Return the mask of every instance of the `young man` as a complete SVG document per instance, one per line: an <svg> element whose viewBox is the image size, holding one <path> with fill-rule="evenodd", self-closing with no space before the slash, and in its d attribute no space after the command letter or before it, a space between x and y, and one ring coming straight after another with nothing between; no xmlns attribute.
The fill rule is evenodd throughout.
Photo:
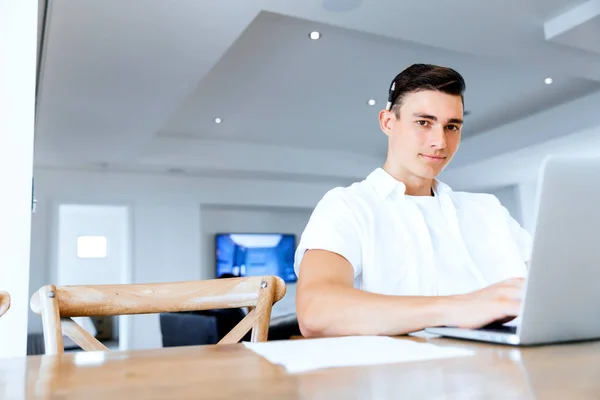
<svg viewBox="0 0 600 400"><path fill-rule="evenodd" d="M342 335L401 335L434 326L480 327L493 322L510 320L518 315L531 243L531 239L493 195L455 192L435 178L452 159L459 145L462 127L465 83L461 75L452 69L431 65L416 64L396 76L390 88L388 106L379 113L380 128L388 137L388 156L383 168L376 169L364 180L348 187L331 189L318 203L303 233L296 253L295 268L299 278L297 288L297 315L302 334L308 337Z"/></svg>

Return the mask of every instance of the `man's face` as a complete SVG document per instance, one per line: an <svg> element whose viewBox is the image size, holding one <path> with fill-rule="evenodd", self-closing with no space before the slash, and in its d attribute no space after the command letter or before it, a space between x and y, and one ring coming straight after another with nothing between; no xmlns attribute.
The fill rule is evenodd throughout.
<svg viewBox="0 0 600 400"><path fill-rule="evenodd" d="M408 94L403 98L398 119L393 112L383 111L379 114L381 127L389 138L389 147L388 162L392 164L394 168L403 170L413 176L428 179L433 179L441 172L450 161L458 148L460 140L463 116L463 107L461 97L447 94L441 92L428 90Z"/></svg>

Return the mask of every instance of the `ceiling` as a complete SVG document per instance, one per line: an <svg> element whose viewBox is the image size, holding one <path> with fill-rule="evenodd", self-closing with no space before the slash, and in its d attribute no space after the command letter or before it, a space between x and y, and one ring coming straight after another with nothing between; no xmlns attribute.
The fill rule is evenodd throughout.
<svg viewBox="0 0 600 400"><path fill-rule="evenodd" d="M465 141L600 90L600 55L584 43L597 43L593 27L572 26L561 33L563 41L576 36L581 46L545 37L546 24L580 6L586 1L507 0L500 3L470 0L414 2L367 0L180 0L175 3L158 0L50 0L47 4L38 90L36 133L36 165L46 167L95 168L147 171L167 171L225 176L262 177L270 179L306 179L325 178L351 180L362 176L385 158L386 141L378 126L377 114L384 103L390 80L402 69L417 61L451 66L463 74L467 83ZM308 32L318 30L323 38L309 41ZM553 77L553 85L543 84L547 76ZM371 98L378 102L374 107L365 103ZM214 117L222 117L222 123L214 124Z"/></svg>

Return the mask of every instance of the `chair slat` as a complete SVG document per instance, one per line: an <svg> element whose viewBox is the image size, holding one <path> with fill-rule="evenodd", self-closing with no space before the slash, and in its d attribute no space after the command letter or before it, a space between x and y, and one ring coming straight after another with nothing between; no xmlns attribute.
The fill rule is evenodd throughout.
<svg viewBox="0 0 600 400"><path fill-rule="evenodd" d="M65 334L85 351L110 351L107 347L86 331L78 324L70 318L66 319L62 319L62 330L64 334Z"/></svg>
<svg viewBox="0 0 600 400"><path fill-rule="evenodd" d="M257 318L257 314L255 309L247 314L231 331L220 340L218 344L230 344L239 342L244 336L253 326Z"/></svg>

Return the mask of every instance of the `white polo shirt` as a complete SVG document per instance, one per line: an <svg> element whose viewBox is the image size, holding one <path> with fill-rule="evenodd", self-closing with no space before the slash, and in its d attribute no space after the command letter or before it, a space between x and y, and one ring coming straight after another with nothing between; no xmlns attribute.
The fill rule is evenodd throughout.
<svg viewBox="0 0 600 400"><path fill-rule="evenodd" d="M470 292L508 278L525 276L532 245L531 237L509 214L496 197L490 194L456 192L436 179L433 197L406 196L405 186L379 167L364 180L347 187L338 187L328 192L317 204L301 237L295 256L295 269L297 276L301 274L299 267L305 251L309 249L321 249L336 253L347 259L354 269L354 287L371 292L394 295L450 295Z"/></svg>

